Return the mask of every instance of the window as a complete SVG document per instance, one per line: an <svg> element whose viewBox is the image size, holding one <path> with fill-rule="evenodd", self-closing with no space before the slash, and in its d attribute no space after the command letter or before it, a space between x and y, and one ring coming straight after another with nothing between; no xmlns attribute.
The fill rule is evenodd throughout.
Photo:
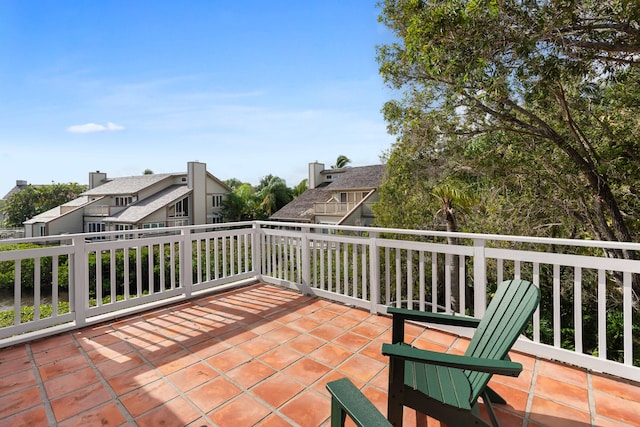
<svg viewBox="0 0 640 427"><path fill-rule="evenodd" d="M86 232L90 233L97 232L104 232L105 230L105 223L99 222L88 222L86 225Z"/></svg>
<svg viewBox="0 0 640 427"><path fill-rule="evenodd" d="M173 217L171 218L180 217L189 217L189 199L190 198L186 197L175 204L169 207L168 217Z"/></svg>
<svg viewBox="0 0 640 427"><path fill-rule="evenodd" d="M348 199L347 197L347 193L345 192L341 192L340 195L340 202L343 203L347 203Z"/></svg>
<svg viewBox="0 0 640 427"><path fill-rule="evenodd" d="M212 197L213 201L212 206L214 208L219 208L222 206L223 196L222 194L214 194Z"/></svg>
<svg viewBox="0 0 640 427"><path fill-rule="evenodd" d="M221 215L215 214L211 216L211 223L216 224L222 223L223 222L223 218Z"/></svg>
<svg viewBox="0 0 640 427"><path fill-rule="evenodd" d="M44 224L39 224L39 236L45 236L46 234L46 225Z"/></svg>
<svg viewBox="0 0 640 427"><path fill-rule="evenodd" d="M115 197L115 202L116 206L127 206L132 203L133 199L131 196L125 196L127 197L121 196L117 196L119 197Z"/></svg>
<svg viewBox="0 0 640 427"><path fill-rule="evenodd" d="M143 223L143 228L162 228L166 225L163 223L145 223L144 225Z"/></svg>
<svg viewBox="0 0 640 427"><path fill-rule="evenodd" d="M120 231L125 230L129 230L133 229L133 226L130 224L116 224L115 229L115 230Z"/></svg>

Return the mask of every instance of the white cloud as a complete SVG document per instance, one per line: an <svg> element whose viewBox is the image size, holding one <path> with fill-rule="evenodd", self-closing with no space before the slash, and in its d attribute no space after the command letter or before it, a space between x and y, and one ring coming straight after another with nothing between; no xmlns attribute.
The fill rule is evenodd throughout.
<svg viewBox="0 0 640 427"><path fill-rule="evenodd" d="M125 129L123 126L108 122L106 126L100 124L90 123L79 125L74 125L67 128L67 131L71 133L90 133L110 131L120 131Z"/></svg>

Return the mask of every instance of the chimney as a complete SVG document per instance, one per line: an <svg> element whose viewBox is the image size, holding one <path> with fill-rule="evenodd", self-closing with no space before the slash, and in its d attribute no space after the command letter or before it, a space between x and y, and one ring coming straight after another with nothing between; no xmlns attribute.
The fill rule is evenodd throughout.
<svg viewBox="0 0 640 427"><path fill-rule="evenodd" d="M317 186L322 183L320 173L324 170L325 164L316 162L309 163L309 169L308 188L313 189L317 187Z"/></svg>
<svg viewBox="0 0 640 427"><path fill-rule="evenodd" d="M205 163L195 162L188 162L188 169L187 182L188 186L192 191L192 224L197 225L206 223L207 214L206 181L207 172Z"/></svg>
<svg viewBox="0 0 640 427"><path fill-rule="evenodd" d="M97 172L90 172L89 175L89 189L92 189L99 186L106 182L107 177L107 173L102 173L99 171L95 171Z"/></svg>

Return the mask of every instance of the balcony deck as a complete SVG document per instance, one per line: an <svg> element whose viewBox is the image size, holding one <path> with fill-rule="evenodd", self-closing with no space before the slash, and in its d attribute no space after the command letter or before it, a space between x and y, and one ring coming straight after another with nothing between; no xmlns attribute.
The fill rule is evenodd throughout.
<svg viewBox="0 0 640 427"><path fill-rule="evenodd" d="M75 426L83 425L196 426L328 426L330 400L324 384L340 377L348 377L386 414L387 359L380 354L381 343L390 341L391 319L321 299L309 297L271 285L258 284L244 288L201 298L103 324L0 350L0 425ZM640 426L640 385L514 352L511 358L523 364L524 370L518 378L494 377L492 387L507 398L508 406L495 405L502 426ZM445 333L409 325L406 335L415 337L415 345L430 349L462 352L466 343L464 339ZM405 409L405 426L415 425L415 413Z"/></svg>

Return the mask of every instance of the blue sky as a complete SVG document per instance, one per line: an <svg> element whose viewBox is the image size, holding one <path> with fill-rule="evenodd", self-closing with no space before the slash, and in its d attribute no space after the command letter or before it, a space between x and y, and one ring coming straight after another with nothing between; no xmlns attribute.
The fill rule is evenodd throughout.
<svg viewBox="0 0 640 427"><path fill-rule="evenodd" d="M53 182L87 182L89 171L100 170L112 177L138 175L148 168L157 173L185 171L188 160L206 162L208 170L221 179L235 178L255 184L268 173L284 178L293 187L307 176L307 163L318 160L330 166L341 153L352 159L352 166L376 164L393 142L379 110L394 94L382 83L375 58L375 46L391 41L391 36L377 20L376 0L247 0L240 2L212 0L161 1L127 0L74 1L6 0L0 1L0 196L12 188L18 178L37 185Z"/></svg>

